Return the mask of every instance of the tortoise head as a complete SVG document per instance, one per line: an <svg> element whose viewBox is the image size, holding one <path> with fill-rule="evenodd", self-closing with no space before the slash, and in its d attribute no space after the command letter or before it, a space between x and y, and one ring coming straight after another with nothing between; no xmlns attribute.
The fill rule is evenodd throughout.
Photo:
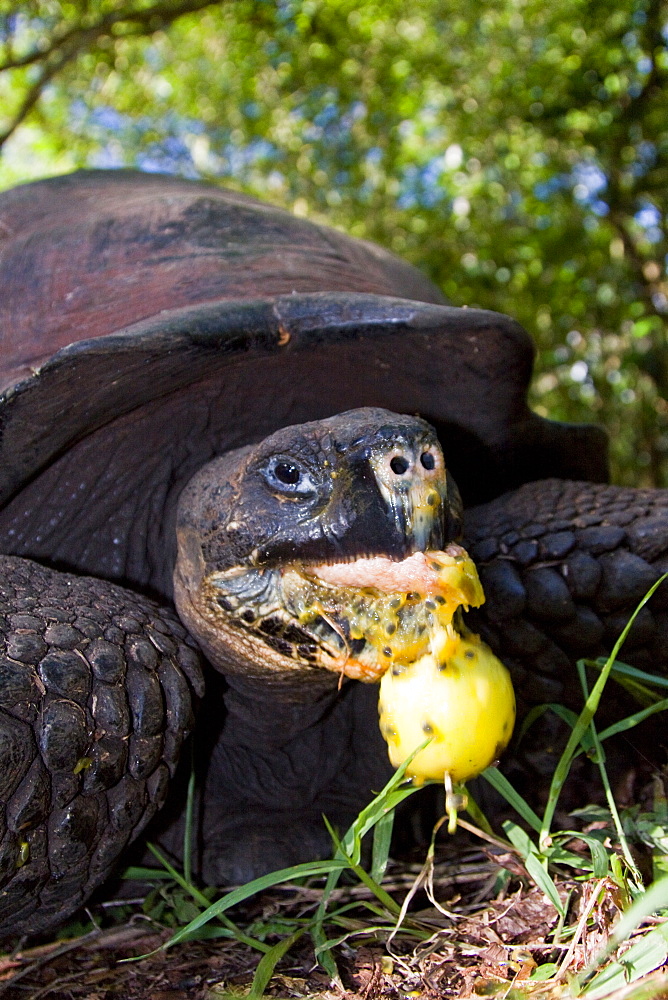
<svg viewBox="0 0 668 1000"><path fill-rule="evenodd" d="M377 659L361 635L356 637L356 622L380 614L370 591L333 584L323 578L323 567L373 558L399 562L417 552L441 549L461 534L461 502L454 482L447 472L436 433L424 420L374 408L361 408L319 421L283 428L255 446L234 451L206 465L190 482L180 498L177 520L178 555L174 579L175 598L180 615L214 664L224 671L285 672L318 666L372 681L377 675Z"/></svg>

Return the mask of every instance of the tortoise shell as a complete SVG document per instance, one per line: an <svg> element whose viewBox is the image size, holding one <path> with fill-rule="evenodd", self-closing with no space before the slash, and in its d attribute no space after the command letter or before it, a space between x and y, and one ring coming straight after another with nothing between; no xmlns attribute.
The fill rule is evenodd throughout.
<svg viewBox="0 0 668 1000"><path fill-rule="evenodd" d="M514 320L494 312L447 306L437 288L417 270L378 247L212 185L126 171L87 171L23 186L0 195L0 326L4 342L0 381L0 550L170 593L174 506L185 481L212 456L262 438L277 428L365 405L418 413L437 426L447 461L468 504L485 501L523 482L548 476L605 481L605 436L598 428L552 423L531 412L525 400L534 358L530 337Z"/></svg>

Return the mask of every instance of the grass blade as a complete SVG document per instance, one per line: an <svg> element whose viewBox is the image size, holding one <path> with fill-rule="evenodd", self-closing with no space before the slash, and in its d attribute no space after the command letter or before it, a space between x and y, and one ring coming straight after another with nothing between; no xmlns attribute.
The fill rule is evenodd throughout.
<svg viewBox="0 0 668 1000"><path fill-rule="evenodd" d="M327 939L324 929L324 921L330 896L337 883L342 871L353 863L358 865L361 855L361 842L366 833L383 821L385 817L392 814L397 805L409 796L419 790L418 786L405 784L405 772L413 757L432 740L427 740L414 751L399 768L369 805L361 811L340 842L333 836L342 867L332 871L327 880L315 918L311 934L321 965L332 979L339 982L338 971L332 952L327 945Z"/></svg>
<svg viewBox="0 0 668 1000"><path fill-rule="evenodd" d="M576 838L586 843L590 850L592 858L591 870L594 878L599 879L603 878L610 874L610 868L608 856L608 852L601 842L591 835L582 832L565 830L559 832L558 837L565 840ZM588 870L584 859L556 845L552 850L550 856L550 862L557 864L568 864Z"/></svg>
<svg viewBox="0 0 668 1000"><path fill-rule="evenodd" d="M374 831L372 854L371 877L375 882L380 882L384 876L388 863L394 820L394 809L384 815L376 824Z"/></svg>
<svg viewBox="0 0 668 1000"><path fill-rule="evenodd" d="M617 946L628 938L632 932L644 919L660 910L668 908L668 875L650 886L643 895L637 898L623 914L617 924L610 940L611 949Z"/></svg>
<svg viewBox="0 0 668 1000"><path fill-rule="evenodd" d="M486 816L473 797L467 786L462 786L462 791L466 798L467 802L465 810L472 819L474 824L478 826L483 832L493 837L494 833L493 829Z"/></svg>
<svg viewBox="0 0 668 1000"><path fill-rule="evenodd" d="M331 950L327 944L327 939L324 929L324 921L330 896L338 881L342 868L329 874L316 914L311 933L312 938L318 960L332 980L339 982L339 973Z"/></svg>
<svg viewBox="0 0 668 1000"><path fill-rule="evenodd" d="M668 677L649 673L625 663L621 661L616 661L613 665L612 672L614 676L626 677L647 683L656 687L668 688ZM607 661L603 658L599 658L592 662L599 667L603 667Z"/></svg>
<svg viewBox="0 0 668 1000"><path fill-rule="evenodd" d="M627 717L608 727L599 734L598 738L601 742L619 733L627 731L633 728L650 716L658 712L668 710L668 699L663 699L654 704Z"/></svg>
<svg viewBox="0 0 668 1000"><path fill-rule="evenodd" d="M355 862L359 863L361 852L361 840L380 820L383 816L394 809L402 801L419 790L421 786L410 784L402 784L405 780L405 771L415 756L431 742L431 737L418 747L402 764L380 792L375 797L359 814L342 839L342 847L348 857L353 858Z"/></svg>
<svg viewBox="0 0 668 1000"><path fill-rule="evenodd" d="M209 908L210 902L205 895L174 868L168 860L163 855L154 844L148 842L147 847L156 859L164 868L171 878L186 891L190 893L192 897L197 903L205 908Z"/></svg>
<svg viewBox="0 0 668 1000"><path fill-rule="evenodd" d="M396 915L401 911L399 907L389 894L363 869L361 865L357 863L345 853L342 844L338 839L335 832L325 818L330 835L336 846L336 857L342 857L357 877L376 897L387 910L392 914Z"/></svg>
<svg viewBox="0 0 668 1000"><path fill-rule="evenodd" d="M500 793L536 833L541 831L541 820L500 771L493 767L488 767L481 775L495 790Z"/></svg>
<svg viewBox="0 0 668 1000"><path fill-rule="evenodd" d="M150 851L163 866L171 878L186 891L188 892L199 906L203 907L205 912L211 907L210 900L174 868L154 845L148 841L147 845ZM217 919L221 921L226 929L234 938L256 950L264 952L269 951L269 946L247 935L239 929L233 921L219 913ZM184 932L188 929L184 927Z"/></svg>
<svg viewBox="0 0 668 1000"><path fill-rule="evenodd" d="M628 939L633 931L649 916L668 907L668 875L654 883L625 910L618 921L605 947L600 950L588 967L578 978L581 984L585 984L590 979L593 983L593 978L606 960L617 947ZM620 964L626 965L626 954L621 957ZM662 933L666 933L664 924L660 929ZM652 942L653 947L657 942Z"/></svg>
<svg viewBox="0 0 668 1000"><path fill-rule="evenodd" d="M300 928L289 936L283 939L269 949L260 961L257 967L250 990L247 996L247 1000L261 1000L278 962L304 933L307 928Z"/></svg>
<svg viewBox="0 0 668 1000"><path fill-rule="evenodd" d="M644 934L618 959L596 974L580 994L587 1000L597 1000L608 996L614 991L622 988L646 975L661 966L668 957L668 925L655 928Z"/></svg>
<svg viewBox="0 0 668 1000"><path fill-rule="evenodd" d="M520 853L524 860L530 854L537 854L537 847L525 831L512 821L507 821L503 823L503 828L509 841L515 846Z"/></svg>
<svg viewBox="0 0 668 1000"><path fill-rule="evenodd" d="M123 871L120 877L124 880L150 881L163 880L170 880L173 878L167 870L136 866L130 866Z"/></svg>
<svg viewBox="0 0 668 1000"><path fill-rule="evenodd" d="M520 741L533 724L549 710L551 710L566 722L572 729L577 719L577 714L559 703L546 703L533 707L524 718L519 733Z"/></svg>
<svg viewBox="0 0 668 1000"><path fill-rule="evenodd" d="M667 576L667 572L658 579L639 603L616 642L588 698L575 726L572 731L554 773L540 831L539 843L542 848L548 844L552 822L560 794L569 772L574 757L583 735L589 726L599 705L601 696L618 654L638 614Z"/></svg>
<svg viewBox="0 0 668 1000"><path fill-rule="evenodd" d="M565 916L565 910L555 885L548 873L544 864L538 855L536 846L524 830L511 821L506 821L503 825L503 829L511 843L515 846L520 853L525 866L531 878L553 904L560 916Z"/></svg>
<svg viewBox="0 0 668 1000"><path fill-rule="evenodd" d="M192 843L195 776L194 747L194 743L191 743L191 771L188 784L186 801L185 820L183 842L183 873L185 881L191 884L192 878Z"/></svg>
<svg viewBox="0 0 668 1000"><path fill-rule="evenodd" d="M323 876L331 872L337 872L348 866L344 861L339 859L307 863L276 871L263 876L233 890L211 905L187 925L179 930L157 950L164 950L176 944L222 913L256 894L276 885L308 877Z"/></svg>
<svg viewBox="0 0 668 1000"><path fill-rule="evenodd" d="M536 854L531 853L524 859L524 863L532 879L545 895L552 903L560 916L565 917L565 909L555 885Z"/></svg>
<svg viewBox="0 0 668 1000"><path fill-rule="evenodd" d="M605 765L605 758L597 732L593 717L588 725L593 745L596 752L595 756L610 813L613 821L624 858L633 877L636 891L643 891L643 883L641 874L637 867L628 843L610 784ZM580 661L577 665L578 672L585 699L588 699L588 687L584 663Z"/></svg>

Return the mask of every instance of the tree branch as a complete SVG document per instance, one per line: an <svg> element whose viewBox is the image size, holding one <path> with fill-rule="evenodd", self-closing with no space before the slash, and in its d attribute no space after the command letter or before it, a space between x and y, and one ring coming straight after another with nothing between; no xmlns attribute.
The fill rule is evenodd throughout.
<svg viewBox="0 0 668 1000"><path fill-rule="evenodd" d="M76 59L85 49L92 50L100 38L110 33L114 27L127 25L133 34L151 34L166 27L182 16L221 4L221 0L164 0L149 8L118 11L109 13L87 26L79 24L68 29L56 37L47 48L34 51L18 59L8 61L0 66L0 72L21 68L40 62L44 64L38 77L29 89L20 106L7 127L0 135L0 150L13 133L23 122L38 102L46 85L69 63Z"/></svg>

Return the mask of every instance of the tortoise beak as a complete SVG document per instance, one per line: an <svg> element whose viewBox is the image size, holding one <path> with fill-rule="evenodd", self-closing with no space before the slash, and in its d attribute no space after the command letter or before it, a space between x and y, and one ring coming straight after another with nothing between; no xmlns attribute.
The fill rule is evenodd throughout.
<svg viewBox="0 0 668 1000"><path fill-rule="evenodd" d="M427 447L406 447L375 451L370 457L370 464L384 503L397 531L404 539L407 554L432 549L441 549L452 539L446 538L445 513L448 507L448 486L443 457L439 445L431 444Z"/></svg>
<svg viewBox="0 0 668 1000"><path fill-rule="evenodd" d="M428 549L442 549L445 543L443 528L442 508L444 499L433 487L418 483L411 487L406 493L401 495L403 517L406 524L406 533L413 549L420 551L424 551Z"/></svg>

